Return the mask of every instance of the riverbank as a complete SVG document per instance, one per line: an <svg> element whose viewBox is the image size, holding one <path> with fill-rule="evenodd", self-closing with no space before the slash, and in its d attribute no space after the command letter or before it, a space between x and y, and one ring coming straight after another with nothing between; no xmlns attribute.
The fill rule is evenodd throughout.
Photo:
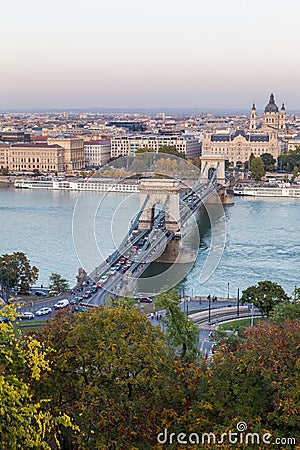
<svg viewBox="0 0 300 450"><path fill-rule="evenodd" d="M12 185L13 187L14 182L16 178L17 177L9 176L0 176L0 183L4 185Z"/></svg>

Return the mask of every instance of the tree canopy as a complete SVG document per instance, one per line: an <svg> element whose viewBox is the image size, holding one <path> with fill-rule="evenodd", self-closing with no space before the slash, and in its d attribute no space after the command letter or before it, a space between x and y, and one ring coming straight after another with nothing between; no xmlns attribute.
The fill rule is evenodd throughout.
<svg viewBox="0 0 300 450"><path fill-rule="evenodd" d="M183 156L179 153L175 146L171 146L165 145L166 146L161 146L158 151L158 153L161 153L173 155L179 157Z"/></svg>
<svg viewBox="0 0 300 450"><path fill-rule="evenodd" d="M251 303L260 310L263 317L268 316L270 312L278 303L286 302L290 299L282 287L276 283L271 281L260 281L257 285L251 286L246 289L242 292L241 303Z"/></svg>
<svg viewBox="0 0 300 450"><path fill-rule="evenodd" d="M262 159L260 158L262 157L255 157L251 159L250 160L250 165L251 177L257 181L260 181L261 179L265 174L264 164Z"/></svg>
<svg viewBox="0 0 300 450"><path fill-rule="evenodd" d="M267 153L265 153L260 156L263 162L265 172L266 171L275 171L275 165L276 161L272 155L273 154Z"/></svg>
<svg viewBox="0 0 300 450"><path fill-rule="evenodd" d="M75 431L69 416L59 413L56 417L48 411L48 394L36 401L31 385L39 384L42 374L51 370L49 364L46 360L47 348L44 344L30 337L22 339L12 324L15 317L15 312L11 307L5 306L0 312L0 317L6 317L10 319L8 323L0 322L0 396L1 400L0 415L0 426L1 448L15 450L34 449L38 450L43 449L58 448L59 442L59 435L61 427L70 427Z"/></svg>
<svg viewBox="0 0 300 450"><path fill-rule="evenodd" d="M295 167L300 168L300 146L298 146L295 151L291 151L286 154L282 154L278 156L278 167L283 170L284 170L289 173L293 172Z"/></svg>
<svg viewBox="0 0 300 450"><path fill-rule="evenodd" d="M166 317L165 323L166 333L151 324L146 315L131 307L132 299L126 299L123 306L120 298L110 306L94 308L74 314L69 310L59 311L43 329L22 336L12 324L14 313L10 306L1 313L11 320L6 324L0 322L0 392L1 396L0 425L1 444L3 449L22 449L107 450L130 449L147 450L167 448L158 443L157 436L165 430L178 436L181 432L204 434L214 433L217 439L230 430L237 432L237 422L247 422L247 432L260 434L270 432L273 442L276 437L300 439L300 372L299 357L300 321L297 314L290 316L289 306L298 307L296 290L293 304L285 302L287 296L280 286L267 280L247 289L259 288L263 293L264 308L269 308L265 294L269 292L274 314L280 309L285 312L276 325L270 319L254 325L230 339L221 339L215 353L208 361L200 359L198 353L198 331L178 306L178 295L173 290L160 295L155 306L165 309ZM196 448L211 449L250 448L245 443L231 444L226 440L221 444L207 440ZM271 446L260 441L257 449L266 450ZM175 439L169 449L181 448ZM188 444L183 447L191 450L197 447ZM286 444L283 448L290 450L295 446Z"/></svg>
<svg viewBox="0 0 300 450"><path fill-rule="evenodd" d="M52 291L53 290L60 292L64 292L68 290L69 288L69 284L66 279L61 276L61 275L56 273L52 273L49 278L50 284L49 282L49 287Z"/></svg>
<svg viewBox="0 0 300 450"><path fill-rule="evenodd" d="M270 313L269 317L270 321L278 325L287 320L296 320L294 319L300 320L300 303L298 302L295 302L291 303L285 303L283 304L281 303L275 306L273 310Z"/></svg>
<svg viewBox="0 0 300 450"><path fill-rule="evenodd" d="M12 254L3 254L0 258L0 281L2 285L8 289L16 288L22 291L28 291L33 283L37 282L39 270L35 266L31 266L29 261L26 255L22 252L15 252Z"/></svg>
<svg viewBox="0 0 300 450"><path fill-rule="evenodd" d="M171 289L173 290L160 294L155 300L156 308L165 310L165 317L163 318L163 322L166 326L166 338L172 348L179 351L180 358L183 360L195 360L199 352L198 348L199 336L199 329L180 308L179 305L180 300L176 289Z"/></svg>
<svg viewBox="0 0 300 450"><path fill-rule="evenodd" d="M43 396L47 394L51 396L50 408L53 413L58 411L71 412L75 422L81 429L80 435L70 437L68 433L63 434L64 445L72 449L75 441L80 449L111 448L133 448L138 441L141 448L148 448L145 443L149 438L149 431L155 436L156 415L160 415L162 408L161 402L171 395L169 390L173 382L170 373L173 361L164 340L161 330L152 326L146 316L132 308L117 306L113 308L98 308L71 316L67 313L60 313L40 336L40 340L48 342L53 351L49 356L49 363L53 368L53 372L45 373L36 390L37 395Z"/></svg>
<svg viewBox="0 0 300 450"><path fill-rule="evenodd" d="M149 153L153 153L154 151L154 149L150 147L141 147L143 148L138 148L135 153L137 154L149 152Z"/></svg>

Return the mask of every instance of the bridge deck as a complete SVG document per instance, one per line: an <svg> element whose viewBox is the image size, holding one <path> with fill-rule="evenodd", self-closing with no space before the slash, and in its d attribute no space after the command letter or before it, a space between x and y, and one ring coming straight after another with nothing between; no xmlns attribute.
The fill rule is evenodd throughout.
<svg viewBox="0 0 300 450"><path fill-rule="evenodd" d="M89 276L93 281L98 283L99 291L88 300L89 303L96 305L105 303L105 297L109 292L112 296L119 295L124 295L129 292L132 294L133 286L136 280L142 275L152 262L156 260L164 251L167 245L174 237L174 232L167 229L163 210L158 213L154 219L152 228L147 230L138 230L138 221L147 203L147 197L144 203L136 218L122 242L119 248L95 269ZM197 209L204 205L206 201L223 186L212 181L202 184L196 184L195 189L191 189L180 198L180 214L181 226L184 225Z"/></svg>

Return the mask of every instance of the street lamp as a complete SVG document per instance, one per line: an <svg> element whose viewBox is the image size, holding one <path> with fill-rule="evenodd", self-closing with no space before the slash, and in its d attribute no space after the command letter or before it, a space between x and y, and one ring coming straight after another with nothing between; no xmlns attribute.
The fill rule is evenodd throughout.
<svg viewBox="0 0 300 450"><path fill-rule="evenodd" d="M240 313L239 308L239 302L240 298L239 297L239 290L238 288L237 299L237 315L239 318L239 311Z"/></svg>
<svg viewBox="0 0 300 450"><path fill-rule="evenodd" d="M227 297L229 300L229 292L230 284L228 281L227 290Z"/></svg>
<svg viewBox="0 0 300 450"><path fill-rule="evenodd" d="M251 327L255 326L254 325L254 319L253 315L254 311L254 306L252 302L251 305Z"/></svg>
<svg viewBox="0 0 300 450"><path fill-rule="evenodd" d="M209 308L208 313L209 311L208 319L209 325L211 321L211 299L210 294L208 298L209 302Z"/></svg>

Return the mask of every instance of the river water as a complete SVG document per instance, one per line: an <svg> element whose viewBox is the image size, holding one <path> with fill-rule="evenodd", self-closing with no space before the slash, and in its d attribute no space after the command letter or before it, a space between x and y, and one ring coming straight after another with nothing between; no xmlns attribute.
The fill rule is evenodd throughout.
<svg viewBox="0 0 300 450"><path fill-rule="evenodd" d="M39 284L47 285L51 273L56 272L67 278L71 285L75 284L78 267L84 266L89 272L114 250L126 232L130 221L139 209L139 200L137 195L110 194L106 195L90 192L81 193L73 192L33 190L16 190L12 188L0 187L0 254L23 251L34 265L40 269ZM200 239L198 252L195 265L180 285L187 295L197 295L236 296L238 289L242 290L262 280L272 280L283 286L289 294L299 282L300 256L300 207L299 200L287 199L260 199L250 198L235 198L235 204L224 208L224 217L217 219L213 227L214 232L223 233L225 223L224 250L221 244L218 253L219 263L216 269L211 271L207 280L203 276L203 268L211 249L212 237L211 225L204 208L197 216L197 221L200 231ZM193 242L196 227L191 223L191 238Z"/></svg>

